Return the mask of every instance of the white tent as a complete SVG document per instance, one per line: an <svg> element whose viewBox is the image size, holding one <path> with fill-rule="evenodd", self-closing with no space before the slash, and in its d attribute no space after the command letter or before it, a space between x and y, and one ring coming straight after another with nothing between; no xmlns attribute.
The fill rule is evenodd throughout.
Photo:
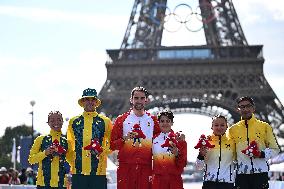
<svg viewBox="0 0 284 189"><path fill-rule="evenodd" d="M109 183L116 183L117 181L117 167L108 157L107 159L107 170L106 168L107 174L107 178Z"/></svg>
<svg viewBox="0 0 284 189"><path fill-rule="evenodd" d="M278 155L274 157L269 160L269 164L278 164L284 162L284 153L282 153L278 154Z"/></svg>
<svg viewBox="0 0 284 189"><path fill-rule="evenodd" d="M270 171L277 172L284 172L284 161L283 163L275 164L270 165Z"/></svg>
<svg viewBox="0 0 284 189"><path fill-rule="evenodd" d="M110 170L117 170L117 166L108 158L107 159L107 171Z"/></svg>

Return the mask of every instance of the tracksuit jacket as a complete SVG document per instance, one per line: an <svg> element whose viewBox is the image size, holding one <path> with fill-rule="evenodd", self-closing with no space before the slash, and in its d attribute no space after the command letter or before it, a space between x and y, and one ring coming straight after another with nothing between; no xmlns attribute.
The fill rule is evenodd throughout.
<svg viewBox="0 0 284 189"><path fill-rule="evenodd" d="M61 188L65 187L66 177L67 172L66 161L71 165L74 158L74 154L71 149L70 144L65 137L63 137L61 132L56 132L58 131L51 130L49 135L42 135L36 138L32 147L30 153L28 161L32 164L38 163L39 164L36 184L37 186ZM56 138L62 147L66 150L66 154L58 156L50 156L52 155L46 156L44 151L53 144L52 143Z"/></svg>
<svg viewBox="0 0 284 189"><path fill-rule="evenodd" d="M75 160L71 166L71 170L72 174L91 175L106 175L106 170L107 156L110 152L109 145L110 141L110 137L112 126L111 120L107 117L97 113L98 112L83 112L83 114L72 118L69 122L67 133L67 140L70 141L71 147L75 154ZM86 146L89 145L94 138L98 138L99 142L103 149L103 151L97 158L95 154L90 153L90 151L82 149Z"/></svg>
<svg viewBox="0 0 284 189"><path fill-rule="evenodd" d="M237 162L237 174L247 174L260 173L264 173L269 171L269 166L267 160L274 156L278 154L280 150L275 137L273 133L272 127L267 123L259 120L253 115L251 119L246 122L245 120L242 120L237 123L233 125L229 128L229 136L234 142L236 148ZM254 139L258 145L260 152L261 150L262 158L251 158L241 152L241 150L245 149L249 144Z"/></svg>
<svg viewBox="0 0 284 189"><path fill-rule="evenodd" d="M205 157L199 155L196 161L196 165L198 170L204 170L204 181L218 182L227 183L234 183L235 179L234 169L235 149L233 141L229 139L225 133L224 135L220 136L214 135L208 136L210 144L215 145L215 147L213 148L209 148Z"/></svg>
<svg viewBox="0 0 284 189"><path fill-rule="evenodd" d="M114 124L111 136L111 141L110 145L112 150L119 150L118 155L119 165L117 173L117 184L118 189L147 189L151 187L151 182L150 177L152 173L152 140L153 136L159 132L159 127L158 122L156 117L149 114L150 113L145 112L143 116L139 117L135 115L131 108L129 111L117 117ZM128 132L133 131L133 125L139 124L143 133L146 137L145 139L141 138L139 140L135 139L124 141L122 136L126 136Z"/></svg>
<svg viewBox="0 0 284 189"><path fill-rule="evenodd" d="M169 134L170 133L163 133L161 132L155 136L154 135L153 142L153 172L152 185L152 189L183 189L183 183L181 175L183 170L187 163L187 145L186 141L178 141L177 148L178 146L178 155L177 157L169 151L168 147L161 147L162 144L164 144Z"/></svg>

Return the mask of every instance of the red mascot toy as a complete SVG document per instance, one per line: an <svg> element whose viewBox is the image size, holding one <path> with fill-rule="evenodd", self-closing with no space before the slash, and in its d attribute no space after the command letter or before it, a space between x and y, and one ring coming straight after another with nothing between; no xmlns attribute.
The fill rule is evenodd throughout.
<svg viewBox="0 0 284 189"><path fill-rule="evenodd" d="M135 135L133 139L133 144L131 145L135 147L136 140L137 142L138 140L139 146L140 148L141 146L141 140L140 140L141 138L145 139L146 137L141 129L140 125L138 124L136 124L133 126L132 133L136 134Z"/></svg>
<svg viewBox="0 0 284 189"><path fill-rule="evenodd" d="M55 139L52 144L52 147L56 149L56 153L52 155L54 156L59 155L59 156L65 154L66 152L66 150L60 145L58 140L56 139Z"/></svg>
<svg viewBox="0 0 284 189"><path fill-rule="evenodd" d="M169 156L172 152L169 147L172 147L172 144L176 144L175 145L179 150L180 146L176 138L178 137L178 135L172 132L170 132L165 141L164 144L161 145L162 148L167 147L168 147L167 152L169 154Z"/></svg>
<svg viewBox="0 0 284 189"><path fill-rule="evenodd" d="M199 139L199 140L197 144L197 145L193 148L198 149L202 147L213 148L216 146L211 144L210 144L208 139L207 138L204 134L202 134Z"/></svg>
<svg viewBox="0 0 284 189"><path fill-rule="evenodd" d="M84 150L89 150L91 153L92 154L96 155L97 159L98 157L103 150L100 144L98 139L96 138L94 139L92 139L90 144L84 147Z"/></svg>
<svg viewBox="0 0 284 189"><path fill-rule="evenodd" d="M163 147L171 147L171 143L172 145L174 143L177 147L178 143L176 139L176 134L175 134L172 132L170 132L165 141L163 145L162 143L161 147L165 148Z"/></svg>
<svg viewBox="0 0 284 189"><path fill-rule="evenodd" d="M255 140L252 140L254 141L250 142L249 146L245 149L241 151L242 153L250 157L259 157L261 154L261 152L260 152L257 144Z"/></svg>

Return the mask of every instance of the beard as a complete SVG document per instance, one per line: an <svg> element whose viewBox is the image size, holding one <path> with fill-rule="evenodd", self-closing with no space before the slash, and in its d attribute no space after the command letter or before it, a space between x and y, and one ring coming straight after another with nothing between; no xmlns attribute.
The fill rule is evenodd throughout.
<svg viewBox="0 0 284 189"><path fill-rule="evenodd" d="M133 108L136 110L142 110L146 107L144 105L140 103L135 103L137 104L134 104Z"/></svg>
<svg viewBox="0 0 284 189"><path fill-rule="evenodd" d="M247 120L251 119L252 115L251 113L243 113L242 116L243 119Z"/></svg>
<svg viewBox="0 0 284 189"><path fill-rule="evenodd" d="M84 111L91 112L92 112L96 110L96 109L95 105L91 104L86 104L84 109L86 110Z"/></svg>

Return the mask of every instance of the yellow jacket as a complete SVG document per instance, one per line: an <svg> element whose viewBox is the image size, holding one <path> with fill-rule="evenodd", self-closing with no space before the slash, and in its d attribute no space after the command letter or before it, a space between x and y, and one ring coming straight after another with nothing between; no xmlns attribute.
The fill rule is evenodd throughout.
<svg viewBox="0 0 284 189"><path fill-rule="evenodd" d="M28 160L31 165L37 163L39 164L36 184L39 186L62 187L65 185L66 173L67 175L65 164L67 160L70 165L74 158L74 154L70 147L70 144L67 139L61 136L61 132L56 132L58 131L51 130L49 135L42 135L36 138L32 147L30 151L29 159ZM55 157L45 155L45 150L52 145L52 143L56 138L66 151L66 155L58 156L53 156Z"/></svg>
<svg viewBox="0 0 284 189"><path fill-rule="evenodd" d="M196 161L196 165L198 170L204 169L204 181L223 182L230 183L234 183L235 179L234 169L235 151L235 146L233 141L228 138L226 134L219 136L212 134L213 135L209 136L210 140L210 144L215 145L215 147L210 149L209 148L205 157L198 156L197 160Z"/></svg>
<svg viewBox="0 0 284 189"><path fill-rule="evenodd" d="M112 122L108 117L101 115L96 112L83 112L81 116L74 117L70 120L67 132L67 139L70 143L72 148L75 152L75 160L71 166L71 170L73 174L93 175L106 175L106 170L107 156L110 152L110 136L112 128ZM103 151L98 158L87 150L82 149L91 143L91 140L95 138L98 139L103 149Z"/></svg>
<svg viewBox="0 0 284 189"><path fill-rule="evenodd" d="M274 156L278 154L280 150L271 126L267 123L259 120L253 115L251 119L247 121L248 125L247 128L245 124L245 120L242 120L237 123L233 125L229 128L229 136L234 142L236 147L237 161L238 162L237 171L238 174L248 174L268 172L269 171L269 167L267 163L267 160ZM251 158L240 151L244 149L249 145L249 143L254 140L257 142L260 151L266 155L262 158Z"/></svg>

